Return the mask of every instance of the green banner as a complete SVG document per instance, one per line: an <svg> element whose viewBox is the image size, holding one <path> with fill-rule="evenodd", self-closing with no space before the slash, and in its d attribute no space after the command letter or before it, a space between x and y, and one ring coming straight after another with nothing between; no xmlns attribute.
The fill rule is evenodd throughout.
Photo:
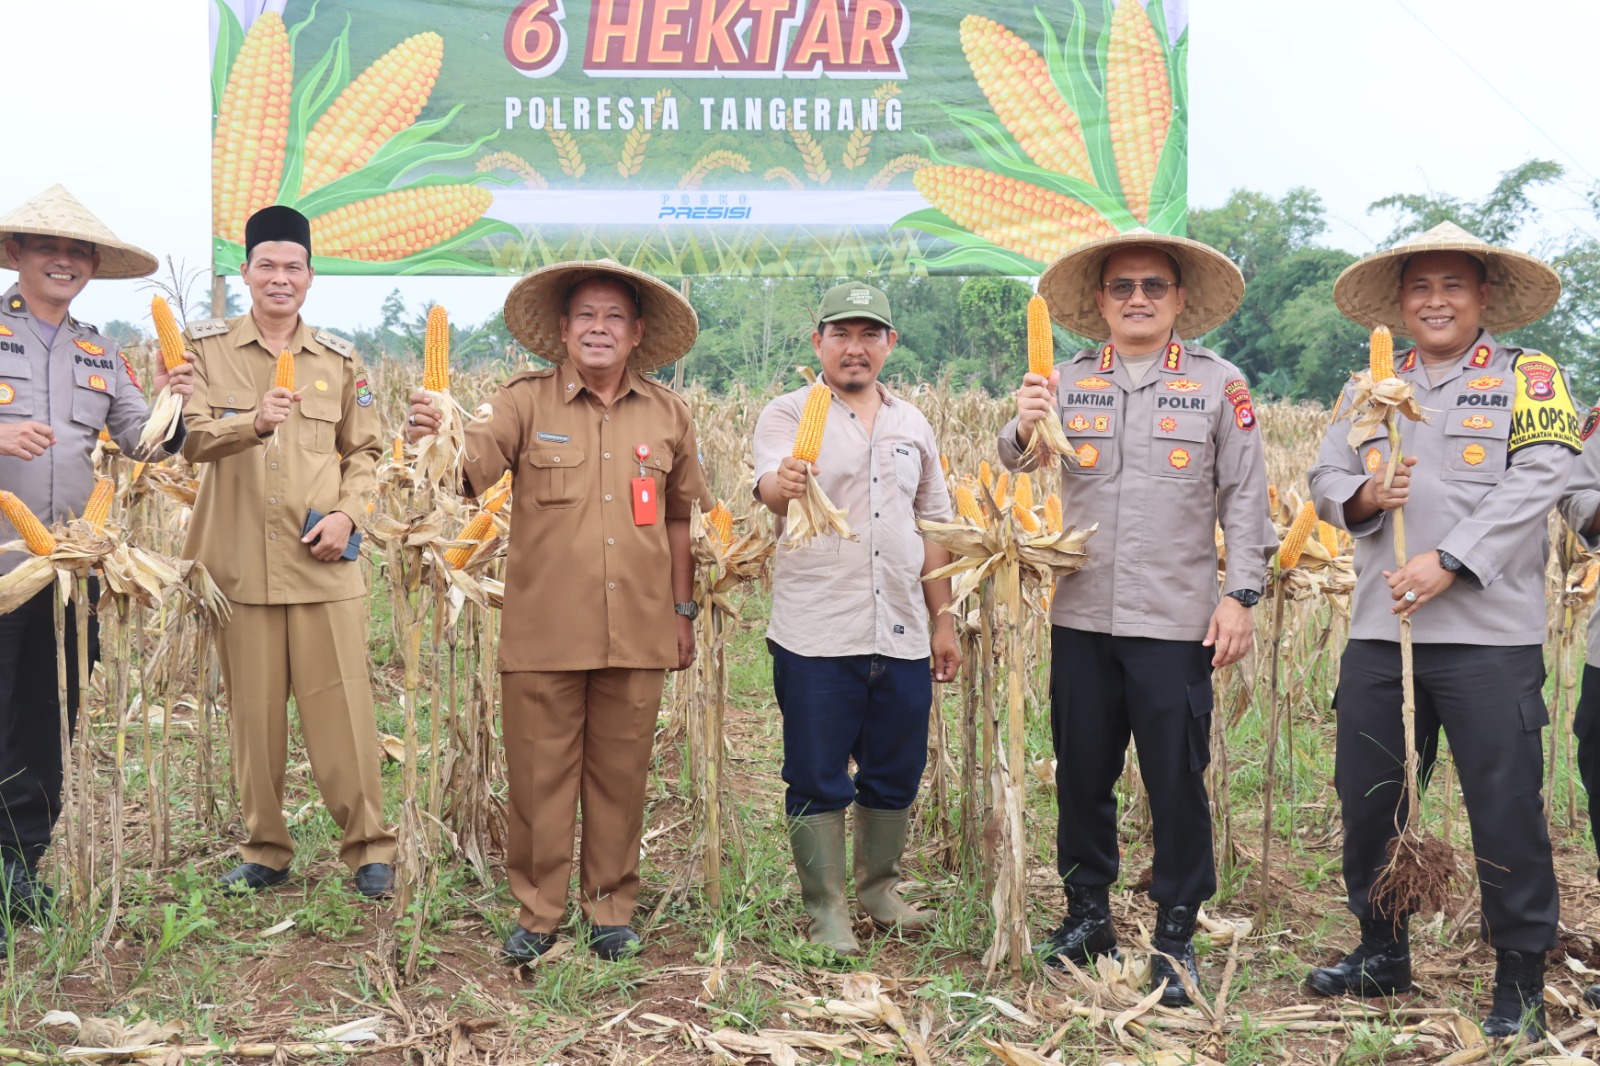
<svg viewBox="0 0 1600 1066"><path fill-rule="evenodd" d="M947 0L601 0L212 0L213 223L216 270L238 272L246 217L269 203L290 204L312 218L315 268L327 274L519 274L555 260L610 258L665 276L824 276L902 274L1032 274L1076 244L1138 226L1181 234L1187 213L1186 0L1057 0L1046 6L996 2L979 13Z"/></svg>

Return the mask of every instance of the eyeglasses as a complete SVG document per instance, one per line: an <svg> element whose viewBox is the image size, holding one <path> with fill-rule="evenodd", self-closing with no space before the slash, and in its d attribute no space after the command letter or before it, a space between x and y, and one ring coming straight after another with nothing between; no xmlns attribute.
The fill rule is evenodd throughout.
<svg viewBox="0 0 1600 1066"><path fill-rule="evenodd" d="M1117 278L1102 285L1114 299L1121 301L1131 298L1136 288L1140 289L1151 301L1160 301L1175 284L1161 277L1148 277L1140 279Z"/></svg>

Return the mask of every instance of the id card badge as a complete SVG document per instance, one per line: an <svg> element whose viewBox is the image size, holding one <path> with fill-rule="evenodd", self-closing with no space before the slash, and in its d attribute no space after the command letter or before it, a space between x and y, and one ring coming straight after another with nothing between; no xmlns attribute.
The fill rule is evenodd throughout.
<svg viewBox="0 0 1600 1066"><path fill-rule="evenodd" d="M650 526L656 524L657 512L656 487L655 478L648 476L631 479L633 518L636 526Z"/></svg>

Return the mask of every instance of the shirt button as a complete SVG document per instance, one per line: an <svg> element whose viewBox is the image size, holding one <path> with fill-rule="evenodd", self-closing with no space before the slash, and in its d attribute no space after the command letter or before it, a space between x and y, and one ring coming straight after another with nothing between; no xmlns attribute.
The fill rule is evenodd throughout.
<svg viewBox="0 0 1600 1066"><path fill-rule="evenodd" d="M274 470L278 469L278 464L274 462L270 464L270 468Z"/></svg>
<svg viewBox="0 0 1600 1066"><path fill-rule="evenodd" d="M227 396L227 403L231 405L235 403L235 398L232 396Z"/></svg>
<svg viewBox="0 0 1600 1066"><path fill-rule="evenodd" d="M607 538L607 545L613 545L615 544L614 538Z"/></svg>
<svg viewBox="0 0 1600 1066"><path fill-rule="evenodd" d="M615 590L616 586L614 582L610 582L612 583L608 583L608 589Z"/></svg>
<svg viewBox="0 0 1600 1066"><path fill-rule="evenodd" d="M272 531L269 535L269 539L273 540L277 540L277 533Z"/></svg>
<svg viewBox="0 0 1600 1066"><path fill-rule="evenodd" d="M608 452L603 453L603 458L608 460L611 458L611 454Z"/></svg>
<svg viewBox="0 0 1600 1066"><path fill-rule="evenodd" d="M561 462L561 457L558 455L553 457L553 461L557 463Z"/></svg>
<svg viewBox="0 0 1600 1066"><path fill-rule="evenodd" d="M276 504L276 497L269 497L268 502L271 506Z"/></svg>
<svg viewBox="0 0 1600 1066"><path fill-rule="evenodd" d="M609 422L609 416L608 414L604 416L603 417L603 421L605 421Z"/></svg>
<svg viewBox="0 0 1600 1066"><path fill-rule="evenodd" d="M874 518L876 518L880 516L879 512L874 512Z"/></svg>
<svg viewBox="0 0 1600 1066"><path fill-rule="evenodd" d="M607 493L604 497L604 502L612 502L612 495Z"/></svg>

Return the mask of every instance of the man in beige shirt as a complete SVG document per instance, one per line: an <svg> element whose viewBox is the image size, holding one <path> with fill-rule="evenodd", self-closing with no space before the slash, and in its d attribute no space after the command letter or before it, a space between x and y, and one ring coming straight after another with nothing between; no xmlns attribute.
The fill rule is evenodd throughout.
<svg viewBox="0 0 1600 1066"><path fill-rule="evenodd" d="M847 282L826 292L812 343L833 398L813 474L834 504L845 509L856 540L826 534L796 548L782 535L774 567L769 639L776 696L783 717L785 806L811 941L848 955L859 951L845 904L845 811L853 805L855 886L858 911L882 929L924 930L932 916L903 902L897 891L911 811L925 764L933 681L953 680L961 664L952 615L939 613L951 596L949 579L923 583L922 577L949 562L947 550L919 536L917 519L948 521L951 509L933 429L919 410L877 380L897 340L886 294L862 282ZM804 494L807 465L791 454L809 387L773 399L758 418L754 439L755 495L783 521L789 503Z"/></svg>
<svg viewBox="0 0 1600 1066"><path fill-rule="evenodd" d="M184 555L202 561L234 606L219 635L219 652L228 695L232 767L249 838L240 848L243 862L221 879L225 887L252 892L286 880L294 848L282 810L287 750L287 699L292 689L314 776L329 811L344 833L340 857L354 872L358 892L376 898L392 890L395 837L384 825L378 741L368 672L366 588L360 569L344 553L374 486L380 431L368 381L349 341L308 325L299 314L312 280L309 224L288 207L268 207L252 216L246 225L246 260L240 271L253 299L248 315L193 323L185 334L195 356L197 385L186 407L185 458L204 467ZM295 357L295 388L275 386L277 356L286 350ZM306 528L312 511L322 516Z"/></svg>
<svg viewBox="0 0 1600 1066"><path fill-rule="evenodd" d="M506 871L521 913L502 950L511 961L529 962L554 948L568 895L578 808L581 800L580 905L588 922L590 948L604 959L618 959L640 948L631 924L637 898L646 786L665 671L687 668L694 655L693 565L689 524L693 502L711 508L688 406L681 396L647 375L687 354L697 333L696 313L675 289L641 272L604 262L559 264L536 271L515 285L504 306L507 326L522 345L556 367L513 375L489 399L490 418L467 428L464 493L481 496L508 470L513 474L512 518L499 661L510 808ZM426 392L412 394L408 434L415 440L437 428L438 418Z"/></svg>

